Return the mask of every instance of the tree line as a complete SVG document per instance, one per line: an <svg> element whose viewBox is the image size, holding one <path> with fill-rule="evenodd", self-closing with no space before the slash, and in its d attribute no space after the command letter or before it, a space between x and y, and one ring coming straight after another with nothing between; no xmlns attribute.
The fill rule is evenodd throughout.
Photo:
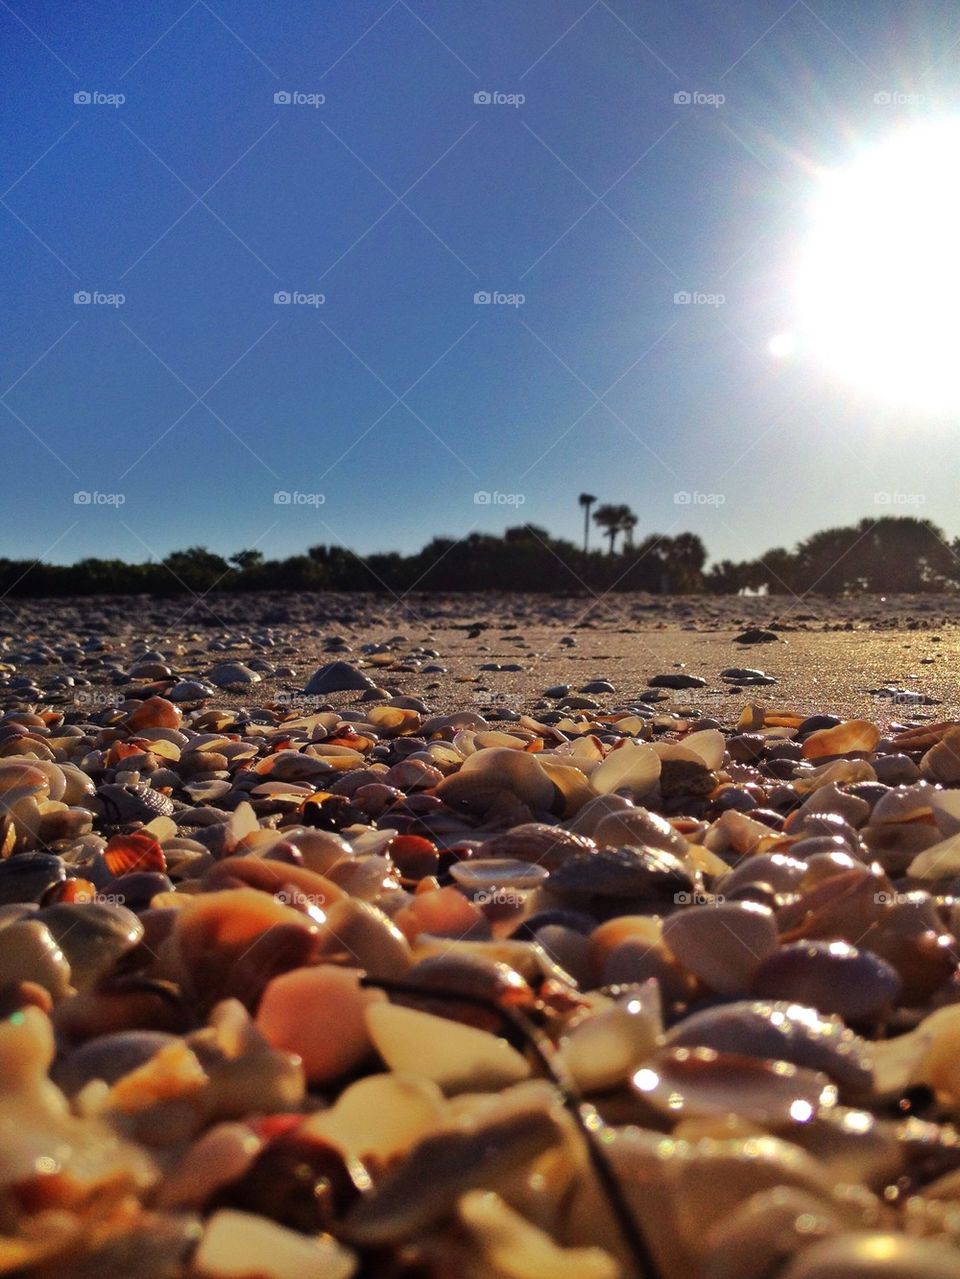
<svg viewBox="0 0 960 1279"><path fill-rule="evenodd" d="M227 558L199 546L173 552L160 562L129 563L116 559L87 558L69 566L0 558L0 598L135 594L165 595L217 591L370 591L374 592L511 590L564 595L615 590L670 594L728 594L764 590L773 595L944 592L960 590L960 539L951 540L929 520L889 516L814 533L791 550L777 546L751 561L722 560L707 568L708 550L697 533L649 534L638 541L633 537L638 518L625 506L599 507L592 517L609 543L606 551L589 547L591 495L580 496L586 522L583 547L551 535L545 528L529 523L509 528L501 535L474 532L463 538L435 537L417 553L382 552L361 556L342 546L321 544L283 560L271 560L255 549L244 549Z"/></svg>

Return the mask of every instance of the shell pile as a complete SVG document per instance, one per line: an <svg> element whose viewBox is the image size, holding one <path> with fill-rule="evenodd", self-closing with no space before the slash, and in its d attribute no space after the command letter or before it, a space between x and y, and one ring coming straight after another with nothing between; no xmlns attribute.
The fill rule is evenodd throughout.
<svg viewBox="0 0 960 1279"><path fill-rule="evenodd" d="M751 703L730 726L639 705L491 722L474 710L432 715L408 697L370 705L371 682L331 665L314 683L317 707L219 704L217 689L256 683L256 670L235 661L214 666L204 683L179 678L150 654L132 671L140 694L98 709L34 699L0 720L0 1273L74 1279L97 1274L161 1277L569 1279L943 1279L960 1274L960 988L956 934L960 921L960 723L885 726ZM354 690L341 710L318 701L329 688Z"/></svg>

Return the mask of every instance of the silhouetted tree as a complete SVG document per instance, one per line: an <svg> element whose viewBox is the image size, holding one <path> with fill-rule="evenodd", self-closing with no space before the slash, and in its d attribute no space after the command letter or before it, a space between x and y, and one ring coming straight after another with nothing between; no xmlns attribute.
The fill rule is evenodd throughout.
<svg viewBox="0 0 960 1279"><path fill-rule="evenodd" d="M584 492L580 494L578 500L579 504L584 511L584 542L583 549L585 554L588 553L589 545L589 537L590 511L591 507L597 500L596 496Z"/></svg>

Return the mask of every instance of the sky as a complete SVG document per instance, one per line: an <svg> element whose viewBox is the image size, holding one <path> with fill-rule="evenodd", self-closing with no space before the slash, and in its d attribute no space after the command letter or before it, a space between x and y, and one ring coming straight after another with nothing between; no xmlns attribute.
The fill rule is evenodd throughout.
<svg viewBox="0 0 960 1279"><path fill-rule="evenodd" d="M697 531L714 558L748 558L817 530L904 507L956 532L956 415L884 401L772 338L792 333L796 264L821 176L920 117L942 119L958 110L960 11L950 2L792 0L486 0L482 5L434 0L261 1L0 0L0 179L2 504L0 556L68 563L91 554L143 561L198 543L226 555L251 546L274 558L320 543L413 552L437 533L458 537L529 521L576 540L583 536L579 492L632 506L638 534Z"/></svg>

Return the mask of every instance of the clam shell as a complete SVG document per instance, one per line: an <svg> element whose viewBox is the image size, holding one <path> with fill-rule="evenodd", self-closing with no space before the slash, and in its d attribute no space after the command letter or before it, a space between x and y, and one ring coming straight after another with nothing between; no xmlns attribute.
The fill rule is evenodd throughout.
<svg viewBox="0 0 960 1279"><path fill-rule="evenodd" d="M824 1016L814 1009L785 1001L754 1000L736 1002L694 1013L681 1021L668 1033L666 1041L669 1047L709 1047L720 1051L789 1062L825 1074L852 1093L869 1094L873 1077L873 1047L843 1025L839 1018Z"/></svg>
<svg viewBox="0 0 960 1279"><path fill-rule="evenodd" d="M673 1120L683 1117L735 1114L767 1127L790 1122L805 1122L822 1109L834 1106L837 1100L837 1088L825 1074L784 1062L766 1060L703 1048L666 1048L648 1058L633 1075L632 1085L644 1102L664 1117Z"/></svg>
<svg viewBox="0 0 960 1279"><path fill-rule="evenodd" d="M730 901L709 905L690 906L671 915L663 923L663 937L671 952L685 968L718 993L729 995L746 994L750 989L754 978L764 960L777 950L778 937L774 913L767 907L751 901Z"/></svg>
<svg viewBox="0 0 960 1279"><path fill-rule="evenodd" d="M616 749L612 750L602 763L591 773L590 782L593 789L599 796L618 791L629 791L634 799L641 800L652 793L656 788L661 769L661 762L657 753L650 745L625 740Z"/></svg>

